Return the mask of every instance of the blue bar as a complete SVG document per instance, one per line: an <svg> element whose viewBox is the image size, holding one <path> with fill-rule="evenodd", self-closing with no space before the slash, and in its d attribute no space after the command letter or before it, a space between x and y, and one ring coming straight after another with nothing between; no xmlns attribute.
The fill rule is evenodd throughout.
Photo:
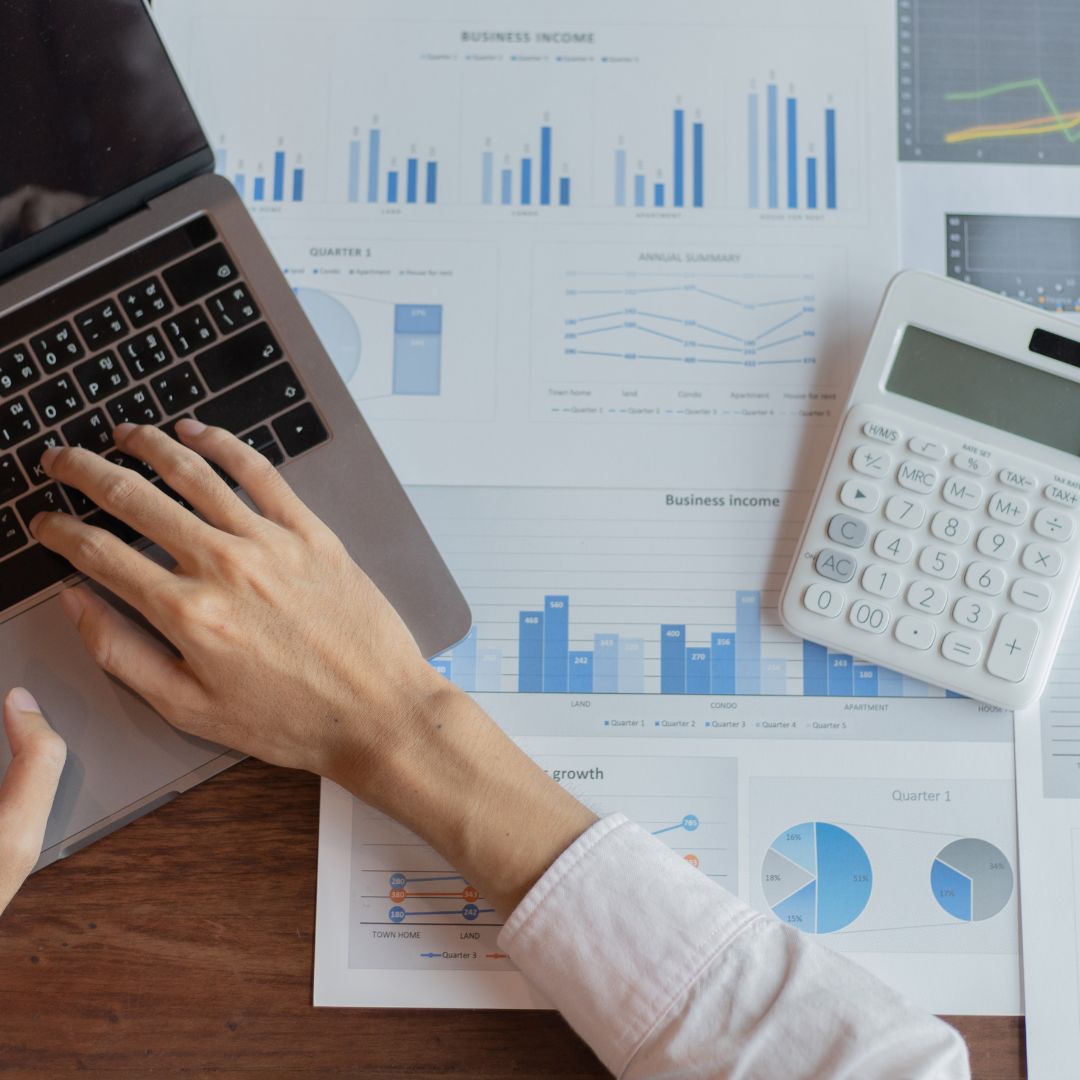
<svg viewBox="0 0 1080 1080"><path fill-rule="evenodd" d="M592 651L570 651L569 656L569 693L592 693L594 681L594 659Z"/></svg>
<svg viewBox="0 0 1080 1080"><path fill-rule="evenodd" d="M853 664L853 695L878 697L878 670L876 665L857 663Z"/></svg>
<svg viewBox="0 0 1080 1080"><path fill-rule="evenodd" d="M566 693L568 689L569 661L569 596L546 596L544 607L544 631L543 688L544 692Z"/></svg>
<svg viewBox="0 0 1080 1080"><path fill-rule="evenodd" d="M448 680L452 681L453 677L452 663L449 658L436 658L429 661L434 670Z"/></svg>
<svg viewBox="0 0 1080 1080"><path fill-rule="evenodd" d="M645 203L645 177L639 174L634 176L634 205L637 207L644 207Z"/></svg>
<svg viewBox="0 0 1080 1080"><path fill-rule="evenodd" d="M778 92L775 84L769 84L767 88L767 172L768 204L769 208L778 208Z"/></svg>
<svg viewBox="0 0 1080 1080"><path fill-rule="evenodd" d="M616 207L626 206L626 152L623 147L615 150L615 176L614 199Z"/></svg>
<svg viewBox="0 0 1080 1080"><path fill-rule="evenodd" d="M455 673L455 681L460 688L469 691L476 690L477 636L477 629L474 624L467 636L453 648L451 655L453 661Z"/></svg>
<svg viewBox="0 0 1080 1080"><path fill-rule="evenodd" d="M797 208L798 202L798 178L797 135L797 100L793 97L787 97L786 102L787 126L787 202L788 208Z"/></svg>
<svg viewBox="0 0 1080 1080"><path fill-rule="evenodd" d="M674 114L673 206L678 207L683 207L684 171L685 152L684 147L684 109L675 109Z"/></svg>
<svg viewBox="0 0 1080 1080"><path fill-rule="evenodd" d="M393 204L397 202L398 194L398 170L392 170L387 172L387 202Z"/></svg>
<svg viewBox="0 0 1080 1080"><path fill-rule="evenodd" d="M304 168L296 168L293 170L292 185L292 201L297 202L302 201L304 192Z"/></svg>
<svg viewBox="0 0 1080 1080"><path fill-rule="evenodd" d="M654 185L654 205L658 207L663 207L665 203L664 183L660 182L656 182Z"/></svg>
<svg viewBox="0 0 1080 1080"><path fill-rule="evenodd" d="M735 660L736 640L734 634L715 633L711 634L711 685L713 694L735 695Z"/></svg>
<svg viewBox="0 0 1080 1080"><path fill-rule="evenodd" d="M482 203L489 206L493 200L493 180L494 174L493 151L485 151L482 156Z"/></svg>
<svg viewBox="0 0 1080 1080"><path fill-rule="evenodd" d="M693 127L693 206L697 208L703 207L703 193L704 149L703 145L704 139L704 127L702 122L694 122Z"/></svg>
<svg viewBox="0 0 1080 1080"><path fill-rule="evenodd" d="M426 162L426 177L425 202L429 204L434 204L437 200L437 162L433 161Z"/></svg>
<svg viewBox="0 0 1080 1080"><path fill-rule="evenodd" d="M758 118L758 96L755 92L748 95L748 110L747 114L748 134L748 185L749 207L755 210L759 205L759 141Z"/></svg>
<svg viewBox="0 0 1080 1080"><path fill-rule="evenodd" d="M828 692L828 653L826 647L807 641L803 641L803 695L808 696L825 696Z"/></svg>
<svg viewBox="0 0 1080 1080"><path fill-rule="evenodd" d="M372 203L378 202L378 179L379 167L380 133L379 129L370 129L369 134L368 167L368 179L367 202Z"/></svg>
<svg viewBox="0 0 1080 1080"><path fill-rule="evenodd" d="M477 667L476 688L478 692L499 692L502 688L502 652L498 649L486 648L480 650L477 660Z"/></svg>
<svg viewBox="0 0 1080 1080"><path fill-rule="evenodd" d="M710 649L703 647L687 647L686 652L686 694L709 694L711 685L711 660Z"/></svg>
<svg viewBox="0 0 1080 1080"><path fill-rule="evenodd" d="M414 157L407 158L406 185L406 199L407 203L413 204L417 202L418 192L418 160Z"/></svg>
<svg viewBox="0 0 1080 1080"><path fill-rule="evenodd" d="M808 156L806 163L807 205L809 209L817 209L817 159L813 156Z"/></svg>
<svg viewBox="0 0 1080 1080"><path fill-rule="evenodd" d="M685 625L661 625L661 694L683 694L686 690L686 670Z"/></svg>
<svg viewBox="0 0 1080 1080"><path fill-rule="evenodd" d="M903 697L926 697L930 696L930 689L928 684L920 680L907 676L903 676Z"/></svg>
<svg viewBox="0 0 1080 1080"><path fill-rule="evenodd" d="M521 200L520 198L521 205L531 205L532 181L532 160L529 158L523 158L521 162L521 175L520 182Z"/></svg>
<svg viewBox="0 0 1080 1080"><path fill-rule="evenodd" d="M525 693L540 693L543 688L543 669L544 613L540 611L521 611L519 615L519 658L518 691Z"/></svg>
<svg viewBox="0 0 1080 1080"><path fill-rule="evenodd" d="M639 638L619 638L619 665L618 692L639 694L644 693L644 641Z"/></svg>
<svg viewBox="0 0 1080 1080"><path fill-rule="evenodd" d="M284 197L285 175L285 152L282 150L277 150L274 155L273 188L273 200L277 202L283 201Z"/></svg>
<svg viewBox="0 0 1080 1080"><path fill-rule="evenodd" d="M254 179L253 192L253 200L257 202L265 201L265 177L258 177Z"/></svg>
<svg viewBox="0 0 1080 1080"><path fill-rule="evenodd" d="M782 659L771 659L763 661L762 672L762 693L771 696L783 696L787 694L787 661Z"/></svg>
<svg viewBox="0 0 1080 1080"><path fill-rule="evenodd" d="M835 109L827 108L825 112L826 129L826 206L830 209L835 209L837 205L837 198L836 187L837 183L836 170L836 136Z"/></svg>
<svg viewBox="0 0 1080 1080"><path fill-rule="evenodd" d="M349 202L359 202L359 189L361 154L361 142L357 139L353 139L350 145L347 197Z"/></svg>
<svg viewBox="0 0 1080 1080"><path fill-rule="evenodd" d="M559 206L568 206L570 203L570 177L560 177L559 182Z"/></svg>
<svg viewBox="0 0 1080 1080"><path fill-rule="evenodd" d="M761 690L761 644L760 593L755 591L736 591L736 694L759 694Z"/></svg>
<svg viewBox="0 0 1080 1080"><path fill-rule="evenodd" d="M878 668L878 697L904 697L904 677L898 673L886 668Z"/></svg>
<svg viewBox="0 0 1080 1080"><path fill-rule="evenodd" d="M234 185L238 195L242 199L244 199L246 194L246 178L244 174L238 172L234 179Z"/></svg>
<svg viewBox="0 0 1080 1080"><path fill-rule="evenodd" d="M225 148L220 148L215 151L215 161L216 159L215 171L224 176L227 171L227 152Z"/></svg>
<svg viewBox="0 0 1080 1080"><path fill-rule="evenodd" d="M620 642L618 634L596 634L594 641L593 691L599 693L617 693L619 689L619 652Z"/></svg>
<svg viewBox="0 0 1080 1080"><path fill-rule="evenodd" d="M540 205L550 205L551 199L551 134L552 130L550 126L545 125L541 129L540 185Z"/></svg>
<svg viewBox="0 0 1080 1080"><path fill-rule="evenodd" d="M441 389L441 362L443 305L421 305L399 304L395 306L394 343L392 374L392 393L396 395L433 396L439 394Z"/></svg>
<svg viewBox="0 0 1080 1080"><path fill-rule="evenodd" d="M850 655L830 653L828 659L828 696L853 696L853 661Z"/></svg>
<svg viewBox="0 0 1080 1080"><path fill-rule="evenodd" d="M508 206L512 200L512 169L503 169L501 172L501 203Z"/></svg>

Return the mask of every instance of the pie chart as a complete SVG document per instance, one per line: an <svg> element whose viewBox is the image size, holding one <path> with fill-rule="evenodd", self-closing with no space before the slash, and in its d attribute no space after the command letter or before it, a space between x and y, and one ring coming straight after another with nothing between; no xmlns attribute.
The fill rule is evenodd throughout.
<svg viewBox="0 0 1080 1080"><path fill-rule="evenodd" d="M942 850L932 864L930 882L936 903L948 914L961 921L974 922L991 918L1005 907L1012 895L1014 882L1011 865L1002 851L988 841L972 838L955 840Z"/></svg>
<svg viewBox="0 0 1080 1080"><path fill-rule="evenodd" d="M857 839L839 826L823 822L805 822L787 829L776 838L766 854L762 868L762 885L766 900L775 915L783 922L809 933L825 934L843 929L859 916L868 903L872 888L872 871L868 856Z"/></svg>

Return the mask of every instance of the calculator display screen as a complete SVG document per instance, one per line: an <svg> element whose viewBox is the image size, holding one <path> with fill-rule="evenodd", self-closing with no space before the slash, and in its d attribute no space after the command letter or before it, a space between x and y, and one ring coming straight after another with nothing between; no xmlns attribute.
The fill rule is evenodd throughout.
<svg viewBox="0 0 1080 1080"><path fill-rule="evenodd" d="M973 346L967 345L915 326L906 327L885 385L888 391L1075 455L1080 455L1080 384Z"/></svg>

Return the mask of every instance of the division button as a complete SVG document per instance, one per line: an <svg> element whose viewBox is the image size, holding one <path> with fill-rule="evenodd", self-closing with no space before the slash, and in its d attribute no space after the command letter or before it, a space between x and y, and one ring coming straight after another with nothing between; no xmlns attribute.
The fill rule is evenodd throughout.
<svg viewBox="0 0 1080 1080"><path fill-rule="evenodd" d="M880 494L877 488L873 485L854 480L848 480L842 486L840 492L840 502L849 508L864 512L873 512L877 507L880 500Z"/></svg>
<svg viewBox="0 0 1080 1080"><path fill-rule="evenodd" d="M815 569L822 576L831 580L843 583L851 581L857 569L857 562L850 554L831 548L824 548L818 554L815 561Z"/></svg>
<svg viewBox="0 0 1080 1080"><path fill-rule="evenodd" d="M965 666L972 666L977 663L982 652L982 645L977 639L957 632L949 632L942 640L941 651L944 658L958 664Z"/></svg>
<svg viewBox="0 0 1080 1080"><path fill-rule="evenodd" d="M993 675L1009 682L1021 682L1026 675L1032 654L1039 635L1039 625L1029 618L1008 612L1001 618L987 661L987 670Z"/></svg>
<svg viewBox="0 0 1080 1080"><path fill-rule="evenodd" d="M927 620L914 616L903 616L897 621L894 632L897 641L905 646L920 650L929 649L935 640L936 632L934 625Z"/></svg>
<svg viewBox="0 0 1080 1080"><path fill-rule="evenodd" d="M839 615L844 606L845 597L842 591L836 588L816 583L808 587L804 595L803 604L809 611L830 618L834 618Z"/></svg>
<svg viewBox="0 0 1080 1080"><path fill-rule="evenodd" d="M864 520L845 514L837 514L830 520L827 531L830 539L836 543L853 548L859 548L864 544L868 535L868 527Z"/></svg>
<svg viewBox="0 0 1080 1080"><path fill-rule="evenodd" d="M1042 508L1036 514L1032 522L1035 533L1045 538L1062 542L1067 541L1071 536L1074 530L1074 523L1072 517L1063 512L1047 508Z"/></svg>

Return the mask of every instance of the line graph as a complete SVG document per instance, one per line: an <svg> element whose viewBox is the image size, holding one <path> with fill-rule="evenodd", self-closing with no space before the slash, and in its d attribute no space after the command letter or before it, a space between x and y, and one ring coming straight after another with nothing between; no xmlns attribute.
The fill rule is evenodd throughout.
<svg viewBox="0 0 1080 1080"><path fill-rule="evenodd" d="M980 139L1022 137L1058 131L1070 143L1080 140L1080 109L1064 113L1058 107L1044 81L1040 78L1030 78L996 85L973 91L953 91L945 95L946 101L982 101L998 95L1031 89L1035 89L1050 110L1050 115L1038 116L1020 120L978 125L945 133L945 143L958 143Z"/></svg>

